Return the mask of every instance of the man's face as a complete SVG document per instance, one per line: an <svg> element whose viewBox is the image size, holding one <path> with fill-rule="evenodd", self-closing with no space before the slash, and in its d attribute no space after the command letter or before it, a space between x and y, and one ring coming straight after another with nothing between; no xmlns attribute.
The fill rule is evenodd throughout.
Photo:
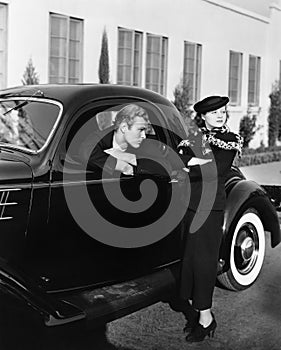
<svg viewBox="0 0 281 350"><path fill-rule="evenodd" d="M128 145L129 145L134 148L139 148L142 142L146 137L145 133L148 125L147 121L144 118L140 117L135 117L134 122L130 127L126 124L123 130L124 135L124 139Z"/></svg>

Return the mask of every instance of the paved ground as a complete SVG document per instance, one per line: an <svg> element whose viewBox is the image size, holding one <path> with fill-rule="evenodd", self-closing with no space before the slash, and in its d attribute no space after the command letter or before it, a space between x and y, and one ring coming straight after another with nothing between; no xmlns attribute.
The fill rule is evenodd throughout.
<svg viewBox="0 0 281 350"><path fill-rule="evenodd" d="M115 344L117 350L119 345L123 346L126 350L167 350L196 349L205 350L209 349L236 350L246 349L251 350L281 350L281 344L281 246L271 249L267 241L267 253L263 269L259 278L253 286L245 291L237 293L215 288L214 309L218 323L218 328L214 339L207 340L200 344L192 345L186 344L181 330L183 323L182 316L173 312L165 305L160 303L134 314L113 322L109 325L107 336L109 342Z"/></svg>
<svg viewBox="0 0 281 350"><path fill-rule="evenodd" d="M241 169L248 179L251 179L261 184L265 185L281 185L281 162L273 162L271 163L267 163L253 166L243 167Z"/></svg>

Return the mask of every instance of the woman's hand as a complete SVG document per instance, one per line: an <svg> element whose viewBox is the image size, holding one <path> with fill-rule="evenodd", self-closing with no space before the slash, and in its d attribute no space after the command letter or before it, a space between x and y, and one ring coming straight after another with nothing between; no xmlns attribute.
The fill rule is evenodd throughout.
<svg viewBox="0 0 281 350"><path fill-rule="evenodd" d="M192 157L187 164L188 166L203 165L208 163L213 161L211 160L213 159L206 159L202 158Z"/></svg>

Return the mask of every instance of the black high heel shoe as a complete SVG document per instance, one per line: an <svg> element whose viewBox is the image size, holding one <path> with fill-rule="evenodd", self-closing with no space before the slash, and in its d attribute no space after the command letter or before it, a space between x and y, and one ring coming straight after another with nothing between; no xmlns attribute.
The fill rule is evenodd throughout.
<svg viewBox="0 0 281 350"><path fill-rule="evenodd" d="M211 337L213 338L217 325L217 323L213 314L212 312L212 314L213 320L209 326L205 328L200 324L198 323L186 337L186 341L189 342L200 342L204 340L206 336Z"/></svg>

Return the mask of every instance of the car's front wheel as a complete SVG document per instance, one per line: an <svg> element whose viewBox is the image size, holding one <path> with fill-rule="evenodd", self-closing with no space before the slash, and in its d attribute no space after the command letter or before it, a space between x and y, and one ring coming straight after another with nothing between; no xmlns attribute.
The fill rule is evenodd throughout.
<svg viewBox="0 0 281 350"><path fill-rule="evenodd" d="M232 225L232 229L228 232L230 245L229 269L218 276L218 281L225 287L231 290L237 291L246 289L255 282L262 268L265 254L265 234L263 225L257 211L253 208L248 208L238 217L234 218L234 225Z"/></svg>

